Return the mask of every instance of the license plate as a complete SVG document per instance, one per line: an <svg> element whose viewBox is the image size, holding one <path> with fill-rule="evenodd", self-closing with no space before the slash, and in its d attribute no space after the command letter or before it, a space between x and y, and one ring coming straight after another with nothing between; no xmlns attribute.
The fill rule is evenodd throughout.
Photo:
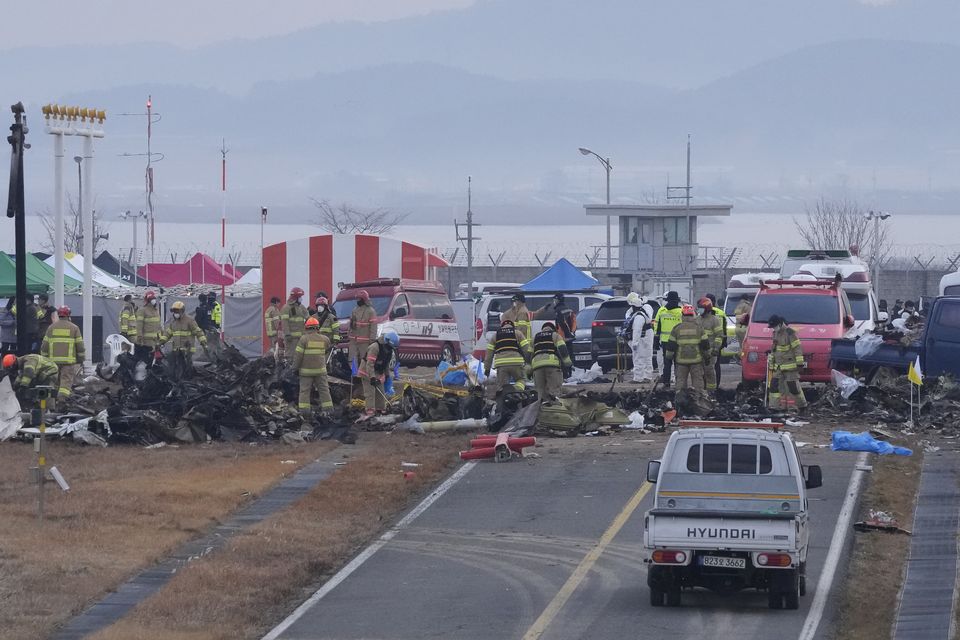
<svg viewBox="0 0 960 640"><path fill-rule="evenodd" d="M582 361L585 360L590 360L591 356L588 354L584 355L576 355L574 356L574 360Z"/></svg>
<svg viewBox="0 0 960 640"><path fill-rule="evenodd" d="M742 558L722 557L714 556L700 556L701 566L732 569L745 569L746 565L746 560Z"/></svg>

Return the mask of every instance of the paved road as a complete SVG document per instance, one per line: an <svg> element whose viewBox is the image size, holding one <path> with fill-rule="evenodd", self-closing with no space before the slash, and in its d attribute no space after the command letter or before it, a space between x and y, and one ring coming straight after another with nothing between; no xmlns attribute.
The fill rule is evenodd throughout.
<svg viewBox="0 0 960 640"><path fill-rule="evenodd" d="M286 639L523 638L642 485L647 460L662 452L665 436L616 436L608 438L545 441L541 459L503 464L479 463L426 511L297 620L281 637ZM805 449L805 462L824 466L824 487L812 492L813 535L808 564L808 592L798 611L768 611L765 594L749 591L727 598L707 592L685 592L682 608L653 608L649 605L645 567L641 560L643 512L649 507L653 494L649 492L565 603L548 621L542 639L621 638L642 634L649 638L700 638L707 629L712 637L797 639L807 614L854 465L855 455Z"/></svg>

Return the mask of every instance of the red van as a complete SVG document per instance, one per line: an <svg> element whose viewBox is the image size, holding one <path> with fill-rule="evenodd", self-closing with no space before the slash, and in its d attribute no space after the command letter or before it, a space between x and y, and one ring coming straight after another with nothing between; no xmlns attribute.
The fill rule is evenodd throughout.
<svg viewBox="0 0 960 640"><path fill-rule="evenodd" d="M780 315L796 332L801 342L807 366L801 373L801 380L811 382L829 382L831 378L830 358L831 340L843 337L855 323L850 303L837 280L799 279L762 281L753 305L744 346L745 357L742 362L742 376L744 381L764 381L767 357L772 347L772 330L766 326L771 315Z"/></svg>
<svg viewBox="0 0 960 640"><path fill-rule="evenodd" d="M368 292L380 331L387 327L393 328L400 335L399 358L402 365L413 366L427 365L436 366L441 359L452 363L460 357L461 347L458 327L452 306L441 283L434 281L403 279L380 279L369 281L345 284L337 296L333 306L341 325L342 342L340 348L346 350L350 316L355 307L360 289Z"/></svg>

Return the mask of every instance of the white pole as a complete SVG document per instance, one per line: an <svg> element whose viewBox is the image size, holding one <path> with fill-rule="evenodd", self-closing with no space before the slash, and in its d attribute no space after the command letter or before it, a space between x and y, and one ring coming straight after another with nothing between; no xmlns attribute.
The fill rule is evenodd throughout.
<svg viewBox="0 0 960 640"><path fill-rule="evenodd" d="M142 212L138 212L133 218L133 246L132 267L134 278L133 286L137 286L138 278L137 272L138 268L137 239L137 226L138 220Z"/></svg>
<svg viewBox="0 0 960 640"><path fill-rule="evenodd" d="M55 190L54 197L55 223L54 245L55 263L55 295L56 307L64 305L64 255L65 249L63 199L64 190L63 179L64 136L61 132L54 135L55 145L54 185Z"/></svg>
<svg viewBox="0 0 960 640"><path fill-rule="evenodd" d="M83 365L86 373L92 372L93 318L92 289L92 259L94 235L93 215L93 146L92 133L93 123L91 118L90 127L91 131L84 136L83 167L85 187L82 198L84 270L83 277L83 338L86 349L86 355Z"/></svg>

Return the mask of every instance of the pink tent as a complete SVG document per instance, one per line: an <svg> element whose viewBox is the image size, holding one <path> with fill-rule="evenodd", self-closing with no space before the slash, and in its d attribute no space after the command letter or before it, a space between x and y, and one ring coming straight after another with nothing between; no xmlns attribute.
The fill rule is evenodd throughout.
<svg viewBox="0 0 960 640"><path fill-rule="evenodd" d="M139 274L162 286L171 286L191 284L232 285L238 278L229 264L226 268L205 254L197 253L186 262L181 264L155 263L149 264L139 268Z"/></svg>

